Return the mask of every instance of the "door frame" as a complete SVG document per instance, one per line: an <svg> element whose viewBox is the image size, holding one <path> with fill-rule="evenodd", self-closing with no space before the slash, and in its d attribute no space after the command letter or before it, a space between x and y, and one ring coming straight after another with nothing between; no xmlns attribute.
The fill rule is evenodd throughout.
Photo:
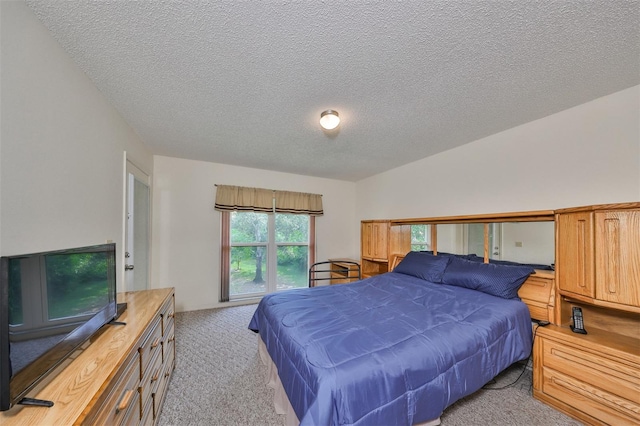
<svg viewBox="0 0 640 426"><path fill-rule="evenodd" d="M135 162L128 158L125 151L124 166L123 199L123 248L121 251L121 274L124 291L133 291L132 285L128 282L125 267L128 262L126 254L129 250L130 243L129 238L131 228L128 217L130 199L129 186L129 175L132 174L135 179L146 185L149 189L149 211L147 221L147 288L150 288L151 278L151 236L152 202L152 176Z"/></svg>

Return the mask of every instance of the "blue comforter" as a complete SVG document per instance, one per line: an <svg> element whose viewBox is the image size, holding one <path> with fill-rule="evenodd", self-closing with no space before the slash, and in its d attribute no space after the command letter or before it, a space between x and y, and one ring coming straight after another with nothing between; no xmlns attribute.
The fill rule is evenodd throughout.
<svg viewBox="0 0 640 426"><path fill-rule="evenodd" d="M265 296L259 305L248 327L259 333L278 371L282 383L301 425L336 425L341 424L368 425L411 424L439 418L444 409L459 399L476 391L512 363L527 358L531 350L531 320L526 305L518 300L507 300L468 289L433 283L399 273L388 273L354 283L289 291Z"/></svg>

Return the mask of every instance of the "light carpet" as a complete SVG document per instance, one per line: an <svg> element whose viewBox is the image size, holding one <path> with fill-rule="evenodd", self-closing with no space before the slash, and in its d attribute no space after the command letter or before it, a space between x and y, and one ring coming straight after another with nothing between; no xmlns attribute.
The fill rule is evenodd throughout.
<svg viewBox="0 0 640 426"><path fill-rule="evenodd" d="M248 425L281 426L284 422L284 417L276 414L273 407L273 390L265 386L266 370L258 356L257 335L246 328L257 305L247 305L235 307L185 312L176 314L176 333L177 355L176 368L169 385L164 406L159 419L159 426L196 425ZM531 386L531 369L526 369L524 374L514 385L503 390L481 390L455 403L444 412L441 419L443 426L501 425L546 426L574 426L582 424L532 398ZM514 365L496 378L497 382L488 386L494 387L508 385L516 379L523 369L523 365Z"/></svg>

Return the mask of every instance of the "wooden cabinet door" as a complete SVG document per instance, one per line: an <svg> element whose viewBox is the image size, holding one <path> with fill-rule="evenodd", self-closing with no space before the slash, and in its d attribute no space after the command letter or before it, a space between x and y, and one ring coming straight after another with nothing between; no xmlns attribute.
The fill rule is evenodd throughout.
<svg viewBox="0 0 640 426"><path fill-rule="evenodd" d="M363 222L361 238L362 242L362 257L374 260L388 260L388 230L387 232L388 222Z"/></svg>
<svg viewBox="0 0 640 426"><path fill-rule="evenodd" d="M368 222L363 222L361 228L361 253L362 257L367 258L372 258L372 223Z"/></svg>
<svg viewBox="0 0 640 426"><path fill-rule="evenodd" d="M557 239L556 244L557 250L556 271L559 289L589 297L595 297L594 280L594 265L593 212L588 212L557 214Z"/></svg>
<svg viewBox="0 0 640 426"><path fill-rule="evenodd" d="M596 298L601 300L635 306L640 306L640 210L623 210L621 211L604 211L595 213L596 226L595 231L595 245L596 263L595 268Z"/></svg>
<svg viewBox="0 0 640 426"><path fill-rule="evenodd" d="M374 247L373 258L383 260L388 260L388 229L387 231L388 223L374 223L372 228L373 232L373 241L375 241Z"/></svg>

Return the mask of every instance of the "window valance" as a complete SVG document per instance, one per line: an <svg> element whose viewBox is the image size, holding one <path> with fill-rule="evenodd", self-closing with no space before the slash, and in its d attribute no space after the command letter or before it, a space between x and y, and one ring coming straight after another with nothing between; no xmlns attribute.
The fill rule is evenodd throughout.
<svg viewBox="0 0 640 426"><path fill-rule="evenodd" d="M265 189L222 185L217 186L215 205L215 209L221 211L246 211L269 212L273 212L273 191Z"/></svg>
<svg viewBox="0 0 640 426"><path fill-rule="evenodd" d="M272 212L296 214L306 214L315 216L323 215L322 196L319 194L315 194L287 191L282 191L259 188L255 188L223 185L217 185L215 204L215 209L221 211L243 211Z"/></svg>

